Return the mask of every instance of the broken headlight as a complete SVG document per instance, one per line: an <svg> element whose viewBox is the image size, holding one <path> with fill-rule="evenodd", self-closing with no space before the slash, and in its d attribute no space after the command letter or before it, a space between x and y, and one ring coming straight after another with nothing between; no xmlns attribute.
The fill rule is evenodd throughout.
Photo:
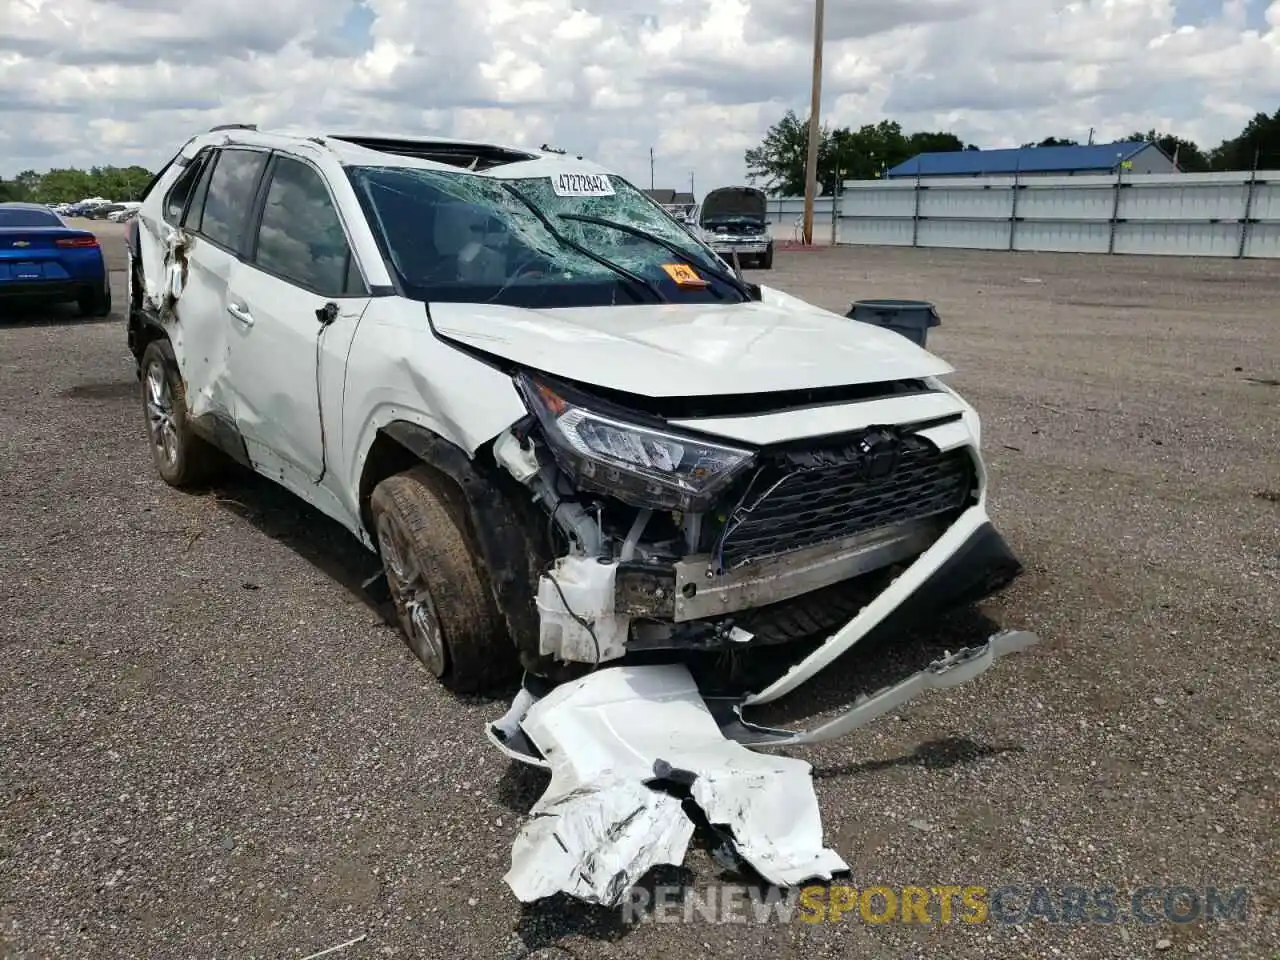
<svg viewBox="0 0 1280 960"><path fill-rule="evenodd" d="M637 507L700 512L711 508L720 492L754 460L754 452L713 443L629 420L624 412L565 387L523 374L516 381L531 412L538 418L559 468L571 476L581 489L604 493Z"/></svg>

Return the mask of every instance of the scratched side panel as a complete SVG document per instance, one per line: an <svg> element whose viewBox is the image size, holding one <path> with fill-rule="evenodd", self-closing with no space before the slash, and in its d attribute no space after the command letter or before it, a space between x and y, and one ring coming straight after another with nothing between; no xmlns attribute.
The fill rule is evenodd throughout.
<svg viewBox="0 0 1280 960"><path fill-rule="evenodd" d="M138 253L143 271L142 308L158 320L171 341L186 388L190 413L194 418L212 414L230 420L233 413L227 384L227 326L225 313L227 281L234 258L231 254L163 220L164 208L169 191L192 167L175 165L153 188L138 215ZM190 160L200 148L189 143L183 152Z"/></svg>

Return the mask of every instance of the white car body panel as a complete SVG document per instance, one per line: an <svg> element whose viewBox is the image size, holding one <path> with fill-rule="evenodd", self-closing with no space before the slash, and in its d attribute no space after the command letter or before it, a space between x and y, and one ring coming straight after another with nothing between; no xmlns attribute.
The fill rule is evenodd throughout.
<svg viewBox="0 0 1280 960"><path fill-rule="evenodd" d="M346 361L345 397L342 408L343 456L348 487L357 490L365 459L378 431L392 421L401 420L425 427L471 455L528 412L509 376L462 353L433 334L424 304L395 298L373 299L365 314Z"/></svg>
<svg viewBox="0 0 1280 960"><path fill-rule="evenodd" d="M980 421L974 409L938 378L952 372L950 364L895 333L854 321L766 286L760 302L526 309L494 304L415 301L401 297L343 164L370 164L459 171L431 160L386 154L341 139L236 131L194 137L181 152L189 160L207 146L245 145L302 159L322 174L368 292L329 299L268 274L204 239L174 228L163 220L163 199L184 168L171 167L137 216L144 304L172 342L193 418L210 415L232 423L254 468L337 521L375 551L360 508L362 477L380 432L397 421L419 426L473 459L501 436L494 461L529 488L548 469L509 429L530 412L510 375L466 351L477 351L525 368L634 396L667 398L762 394L922 379L930 392L901 392L753 415L671 417L670 427L754 448L884 426L909 427L943 451L971 450L976 487L954 488L970 505L917 557L886 589L777 680L734 705L739 710L783 697L811 679L904 604L988 522ZM694 829L678 800L650 786L657 760L694 775L689 792L711 822L731 828L735 853L772 882L786 886L845 870L844 861L822 845L821 821L806 762L755 753L728 738L684 666L623 667L597 663L600 668L538 700L524 692L487 734L508 756L551 769L553 781L516 842L507 881L523 901L564 891L597 903L612 903L653 864L680 862ZM753 749L841 737L907 696L971 679L1000 655L1032 641L1020 634L950 658L816 730L798 734L751 727L764 738ZM605 644L586 626L596 657L625 655L631 616L615 608L614 572L591 568L592 575L564 585L584 609L615 618ZM500 179L612 171L578 158L536 151L537 157L475 174ZM574 610L557 609L565 591L538 582L542 624L584 624ZM496 732L526 735L543 757L517 751ZM338 308L327 324L319 316L331 301ZM572 562L601 566L593 553ZM634 523L636 539L649 517Z"/></svg>
<svg viewBox="0 0 1280 960"><path fill-rule="evenodd" d="M317 313L330 299L296 287L253 266L235 262L228 287L228 305L230 353L229 372L235 386L235 421L256 463L264 453L278 455L313 483L321 481L326 467L324 422L341 422L342 393L324 387L344 382L347 353L370 299L341 299L336 320L326 327L321 325Z"/></svg>
<svg viewBox="0 0 1280 960"><path fill-rule="evenodd" d="M198 241L191 245L201 247L198 257L187 254L185 280L181 282L181 304L178 322L172 325L176 335L173 339L175 353L183 360L189 408L194 416L221 413L234 417L235 398L228 370L231 346L231 321L225 312L227 287L236 259L232 254L210 243ZM176 283L181 276L180 267L174 264L167 274Z"/></svg>
<svg viewBox="0 0 1280 960"><path fill-rule="evenodd" d="M968 412L969 408L957 396L936 392L887 397L851 403L793 409L753 416L671 420L673 427L693 430L741 443L764 446L785 441L832 435L886 423L901 424L919 423ZM970 439L969 428L960 422L947 432L940 427L921 432L935 442L940 436L947 445L941 449L950 449Z"/></svg>
<svg viewBox="0 0 1280 960"><path fill-rule="evenodd" d="M803 310L761 303L722 305L671 304L531 310L493 305L443 303L431 305L432 321L440 334L464 344L554 375L642 396L694 396L798 390L944 375L954 370L950 365L895 333L852 321L808 304Z"/></svg>

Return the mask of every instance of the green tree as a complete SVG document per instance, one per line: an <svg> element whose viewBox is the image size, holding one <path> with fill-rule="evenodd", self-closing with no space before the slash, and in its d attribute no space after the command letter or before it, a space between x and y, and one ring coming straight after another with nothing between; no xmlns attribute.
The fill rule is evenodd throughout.
<svg viewBox="0 0 1280 960"><path fill-rule="evenodd" d="M1280 109L1272 116L1259 112L1253 117L1237 137L1225 141L1213 150L1210 158L1212 169L1224 171L1246 171L1254 169L1280 170Z"/></svg>
<svg viewBox="0 0 1280 960"><path fill-rule="evenodd" d="M1194 142L1171 134L1159 132L1153 129L1145 133L1135 132L1123 139L1129 142L1143 141L1156 144L1169 157L1176 160L1179 169L1184 172L1208 172L1211 168L1211 158Z"/></svg>
<svg viewBox="0 0 1280 960"><path fill-rule="evenodd" d="M1069 146L1079 146L1078 141L1071 139L1067 139L1050 136L1038 142L1029 142L1021 144L1021 148L1038 147Z"/></svg>
<svg viewBox="0 0 1280 960"><path fill-rule="evenodd" d="M24 170L13 179L23 199L32 200L37 198L41 176L33 170Z"/></svg>
<svg viewBox="0 0 1280 960"><path fill-rule="evenodd" d="M749 183L763 182L766 191L778 196L795 196L805 193L805 175L809 137L809 122L800 120L795 112L789 110L782 119L769 128L761 145L746 151L745 156ZM825 128L821 133L823 142L831 135ZM820 144L819 180L822 172Z"/></svg>
<svg viewBox="0 0 1280 960"><path fill-rule="evenodd" d="M71 202L94 196L100 196L115 201L138 201L152 178L152 173L144 167L134 165L127 167L101 166L87 170L72 168L56 168L41 174L33 170L22 171L9 181L0 180L0 200L21 200L45 203Z"/></svg>
<svg viewBox="0 0 1280 960"><path fill-rule="evenodd" d="M968 149L978 149L972 145L967 146L964 142L954 134L947 132L915 132L908 137L908 146L913 156L919 153L959 152Z"/></svg>
<svg viewBox="0 0 1280 960"><path fill-rule="evenodd" d="M826 195L835 192L840 182L849 179L873 179L921 152L946 152L966 149L964 142L954 135L946 132L921 132L905 134L898 122L884 120L856 128L823 128L818 160L818 179ZM808 144L808 122L789 112L769 130L760 146L746 151L745 157L750 183L764 183L766 189L775 195L795 196L803 193Z"/></svg>

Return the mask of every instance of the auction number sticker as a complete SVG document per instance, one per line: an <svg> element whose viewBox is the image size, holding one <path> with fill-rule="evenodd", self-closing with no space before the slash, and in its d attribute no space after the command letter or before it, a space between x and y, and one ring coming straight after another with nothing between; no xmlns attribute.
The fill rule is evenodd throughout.
<svg viewBox="0 0 1280 960"><path fill-rule="evenodd" d="M603 197L615 195L615 191L607 175L587 173L566 173L553 174L551 181L555 194L562 197Z"/></svg>
<svg viewBox="0 0 1280 960"><path fill-rule="evenodd" d="M684 287L705 287L709 285L708 281L698 275L690 265L682 263L674 263L672 264L665 264L661 267L677 285Z"/></svg>

